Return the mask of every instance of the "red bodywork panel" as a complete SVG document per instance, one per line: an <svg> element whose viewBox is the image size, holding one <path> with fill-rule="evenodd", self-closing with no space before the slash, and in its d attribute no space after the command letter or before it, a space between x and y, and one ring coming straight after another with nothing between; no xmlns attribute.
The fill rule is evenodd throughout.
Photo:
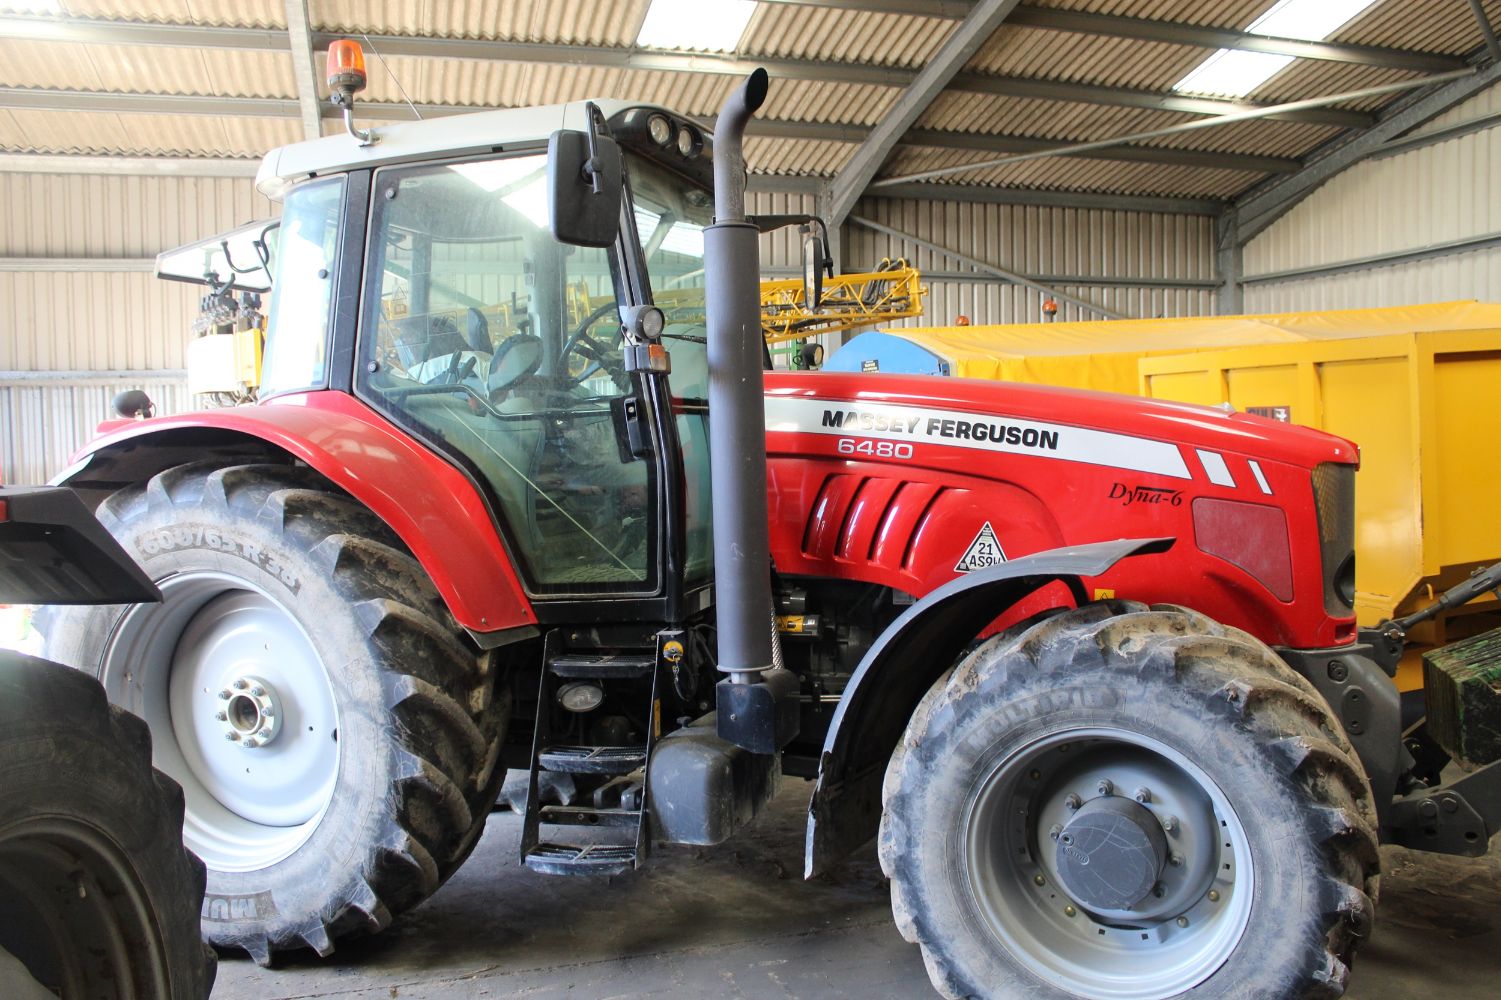
<svg viewBox="0 0 1501 1000"><path fill-rule="evenodd" d="M771 551L780 573L878 583L920 597L970 568L1059 546L1122 538L1177 537L1171 552L1123 560L1108 576L1086 582L1091 595L1184 604L1272 643L1307 649L1352 640L1355 619L1326 613L1311 471L1319 462L1356 463L1355 445L1320 432L1213 409L1105 394L985 381L873 374L771 373L766 374ZM85 453L172 428L217 428L265 439L318 470L382 517L421 561L461 625L482 633L536 623L536 616L482 498L462 472L345 392L317 391L276 397L260 405L136 421L110 421ZM1033 596L998 625L1067 599L1062 587ZM1275 510L1246 509L1244 538L1236 537L1236 502Z"/></svg>
<svg viewBox="0 0 1501 1000"><path fill-rule="evenodd" d="M1319 462L1357 463L1356 446L1321 432L1214 409L1106 394L978 380L847 373L767 373L767 399L771 552L780 573L857 580L885 585L920 597L970 568L1055 547L1123 538L1176 537L1179 543L1166 553L1123 560L1105 577L1085 582L1092 596L1183 604L1271 643L1304 648L1343 644L1354 636L1354 616L1331 617L1324 608L1324 581L1311 472ZM1001 626L1056 602L1041 594L999 621ZM1204 548L1196 542L1195 498L1219 501L1197 507ZM1228 517L1234 524L1239 504L1242 539L1225 530Z"/></svg>
<svg viewBox="0 0 1501 1000"><path fill-rule="evenodd" d="M91 442L75 459L107 447L173 428L217 428L251 435L275 445L302 460L362 502L391 527L424 567L460 624L481 633L536 623L537 619L484 502L468 479L455 467L353 396L336 390L280 395L256 406L210 410L144 420L116 420L100 425L105 435Z"/></svg>

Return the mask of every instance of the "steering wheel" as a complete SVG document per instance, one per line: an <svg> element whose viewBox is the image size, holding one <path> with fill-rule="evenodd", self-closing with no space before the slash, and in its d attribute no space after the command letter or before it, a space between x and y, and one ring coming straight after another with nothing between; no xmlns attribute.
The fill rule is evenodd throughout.
<svg viewBox="0 0 1501 1000"><path fill-rule="evenodd" d="M609 347L601 343L589 333L590 329L604 318L616 312L618 306L612 300L593 310L578 326L565 342L561 354L560 362L565 372L569 369L568 358L576 352L588 362L582 371L574 380L575 384L582 383L599 370L603 369L621 387L628 385L628 376L618 355Z"/></svg>

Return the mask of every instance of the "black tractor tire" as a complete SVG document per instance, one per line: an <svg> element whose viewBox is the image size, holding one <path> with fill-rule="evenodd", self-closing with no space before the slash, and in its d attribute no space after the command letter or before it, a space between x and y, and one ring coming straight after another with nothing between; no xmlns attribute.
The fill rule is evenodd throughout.
<svg viewBox="0 0 1501 1000"><path fill-rule="evenodd" d="M879 850L899 931L921 950L933 984L946 997L1290 1000L1341 996L1355 949L1370 933L1379 885L1377 821L1368 781L1344 733L1312 686L1255 638L1183 608L1108 601L1036 617L981 644L935 684L917 708L886 772ZM1156 858L1137 873L1126 863L1078 851L1094 824L1101 844L1122 829L1156 845L1129 857ZM1115 910L1091 879L1103 871L1132 872L1133 888Z"/></svg>
<svg viewBox="0 0 1501 1000"><path fill-rule="evenodd" d="M23 996L41 986L47 996L104 998L151 997L167 1000L202 1000L208 996L217 970L215 956L199 935L199 911L205 884L204 866L182 845L183 797L179 785L151 767L151 738L145 722L109 704L98 682L62 665L0 649L0 949L15 959L0 970L0 996Z"/></svg>
<svg viewBox="0 0 1501 1000"><path fill-rule="evenodd" d="M455 622L425 572L382 521L311 470L293 466L198 463L170 469L104 500L98 517L164 591L164 604L50 609L41 622L48 655L100 677L110 697L141 713L157 732L158 765L180 780L187 795L187 840L209 867L202 917L204 935L217 946L243 948L263 966L280 950L307 947L327 956L339 936L382 930L399 914L427 898L458 868L477 842L505 772L499 753L510 711L510 687L497 684L497 659L479 650ZM322 669L327 687L285 676L287 653L272 651L256 672L280 671L295 698L275 707L285 754L334 755L336 776L295 787L328 789L319 813L297 821L306 838L283 851L272 823L246 828L270 845L242 862L228 831L276 806L277 757L262 756L276 744L238 743L263 786L227 781L203 761L221 761L225 745L194 731L205 719L196 702L188 718L163 672L191 669L190 694L212 700L215 686L228 707L262 687L220 675L219 646L197 646L204 618L235 603L268 610L267 650L289 648ZM126 654L152 665L138 677L121 671ZM162 753L191 741L201 770L188 763L188 752ZM230 646L209 618L207 634ZM251 725L266 724L251 705Z"/></svg>

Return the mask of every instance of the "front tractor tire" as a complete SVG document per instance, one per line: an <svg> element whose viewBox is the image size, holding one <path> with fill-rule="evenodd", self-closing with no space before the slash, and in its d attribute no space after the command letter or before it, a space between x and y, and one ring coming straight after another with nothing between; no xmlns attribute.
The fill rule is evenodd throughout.
<svg viewBox="0 0 1501 1000"><path fill-rule="evenodd" d="M47 655L100 677L111 700L146 719L153 734L156 764L182 785L186 799L185 842L209 868L201 922L206 938L218 946L242 948L264 966L278 950L308 947L326 956L342 934L376 931L433 893L473 849L504 774L498 755L509 710L509 692L497 688L491 656L479 653L458 628L424 572L378 518L309 470L272 464L221 467L206 463L173 468L108 498L97 511L102 522L160 586L162 604L50 609L43 622Z"/></svg>
<svg viewBox="0 0 1501 1000"><path fill-rule="evenodd" d="M1252 637L1182 608L1109 601L1039 616L980 645L936 683L920 704L887 769L879 847L898 929L921 947L932 982L946 997L1159 1000L1174 997L1274 1000L1337 997L1344 992L1354 949L1370 932L1379 883L1376 820L1369 784L1346 737L1312 687Z"/></svg>

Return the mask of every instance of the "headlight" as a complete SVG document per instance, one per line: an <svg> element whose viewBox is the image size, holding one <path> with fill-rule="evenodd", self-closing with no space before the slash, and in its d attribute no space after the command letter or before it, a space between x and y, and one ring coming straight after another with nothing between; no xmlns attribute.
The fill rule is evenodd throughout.
<svg viewBox="0 0 1501 1000"><path fill-rule="evenodd" d="M670 144L673 138L674 130L672 123L663 115L652 115L648 120L648 131L651 139L659 145L666 146Z"/></svg>

